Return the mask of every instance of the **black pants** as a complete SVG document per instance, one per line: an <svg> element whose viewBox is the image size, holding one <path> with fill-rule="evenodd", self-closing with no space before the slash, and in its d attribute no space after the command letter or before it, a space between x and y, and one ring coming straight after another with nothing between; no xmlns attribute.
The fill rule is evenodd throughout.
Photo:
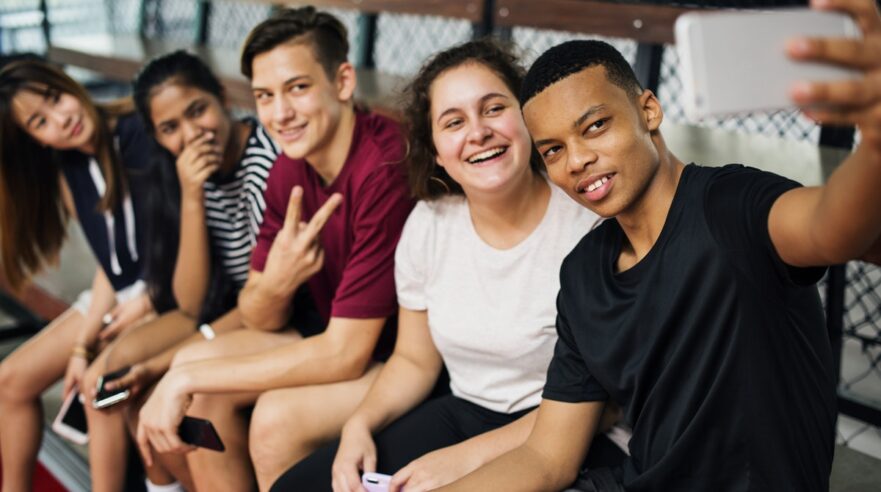
<svg viewBox="0 0 881 492"><path fill-rule="evenodd" d="M505 425L525 415L529 410L508 414L494 412L451 395L447 395L429 401L416 408L375 436L377 451L377 472L392 474L416 459L432 451L459 443L470 438ZM273 492L292 491L316 491L331 490L331 468L339 444L338 440L323 447L291 468L276 481L272 488ZM594 441L586 462L595 466L610 466L620 463L625 457L624 453L604 436L598 436Z"/></svg>
<svg viewBox="0 0 881 492"><path fill-rule="evenodd" d="M563 492L626 492L618 475L619 468L613 469L606 467L595 469L583 469L578 479L569 489Z"/></svg>

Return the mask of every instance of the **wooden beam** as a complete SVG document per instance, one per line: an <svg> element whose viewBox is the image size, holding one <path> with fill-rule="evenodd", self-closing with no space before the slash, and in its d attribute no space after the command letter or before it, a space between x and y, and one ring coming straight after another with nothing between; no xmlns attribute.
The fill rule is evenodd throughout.
<svg viewBox="0 0 881 492"><path fill-rule="evenodd" d="M615 3L586 0L497 0L494 12L494 21L496 26L507 27L523 26L536 28L588 33L613 37L629 38L644 43L674 43L673 26L678 15L694 9L657 5Z"/></svg>

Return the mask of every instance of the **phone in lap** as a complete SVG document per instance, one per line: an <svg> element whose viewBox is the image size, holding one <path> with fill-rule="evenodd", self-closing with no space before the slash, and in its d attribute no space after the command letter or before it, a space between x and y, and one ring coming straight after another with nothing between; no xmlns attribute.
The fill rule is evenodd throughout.
<svg viewBox="0 0 881 492"><path fill-rule="evenodd" d="M116 371L100 376L97 382L97 392L95 397L92 402L93 407L97 409L104 409L116 404L127 399L131 394L129 388L120 388L110 391L105 388L106 383L121 378L129 372L130 367L125 367Z"/></svg>
<svg viewBox="0 0 881 492"><path fill-rule="evenodd" d="M369 492L388 492L391 479L390 475L379 473L371 472L362 474L362 486Z"/></svg>
<svg viewBox="0 0 881 492"><path fill-rule="evenodd" d="M212 423L208 420L194 417L184 416L179 428L178 433L182 441L188 444L217 451L223 452L225 448L217 432Z"/></svg>
<svg viewBox="0 0 881 492"><path fill-rule="evenodd" d="M675 23L676 44L683 90L683 105L688 118L697 119L713 115L723 115L772 110L794 107L788 93L795 82L802 81L826 81L855 78L859 75L855 70L820 63L795 61L787 57L785 48L787 40L803 37L857 38L861 35L851 17L838 12L818 11L805 8L788 8L770 11L691 12L681 15Z"/></svg>
<svg viewBox="0 0 881 492"><path fill-rule="evenodd" d="M61 408L52 425L52 429L61 436L77 444L84 445L88 442L88 431L86 418L83 401L78 391L72 391L62 404Z"/></svg>

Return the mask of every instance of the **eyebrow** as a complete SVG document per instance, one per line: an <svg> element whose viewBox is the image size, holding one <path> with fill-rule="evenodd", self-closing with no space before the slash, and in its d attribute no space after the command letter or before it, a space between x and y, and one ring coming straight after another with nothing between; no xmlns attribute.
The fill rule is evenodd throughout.
<svg viewBox="0 0 881 492"><path fill-rule="evenodd" d="M38 113L34 113L28 118L25 124L26 129L27 128L30 128L32 123L34 119L38 117Z"/></svg>
<svg viewBox="0 0 881 492"><path fill-rule="evenodd" d="M584 113L578 118L576 120L573 125L576 128L580 127L584 122L593 116L597 113L607 108L604 104L600 104L591 107Z"/></svg>
<svg viewBox="0 0 881 492"><path fill-rule="evenodd" d="M299 75L292 77L288 79L283 82L282 86L285 87L301 79L307 79L311 76L303 74L305 75ZM252 92L261 91L269 91L269 89L267 88L252 85Z"/></svg>
<svg viewBox="0 0 881 492"><path fill-rule="evenodd" d="M43 101L46 101L49 97L50 93L50 89L48 88L43 91L31 91L34 93L43 97ZM25 127L30 128L31 124L35 118L39 117L39 111L37 111L28 118L25 123Z"/></svg>
<svg viewBox="0 0 881 492"><path fill-rule="evenodd" d="M195 99L184 109L184 114L186 114L194 110L197 105L206 103L205 102L206 97L199 97Z"/></svg>
<svg viewBox="0 0 881 492"><path fill-rule="evenodd" d="M185 115L192 111L197 104L204 102L205 98L203 97L199 97L194 100L184 109L183 114ZM174 123L177 118L173 117L159 122L155 125L157 129L158 128L169 125Z"/></svg>
<svg viewBox="0 0 881 492"><path fill-rule="evenodd" d="M597 113L602 111L606 109L606 104L600 104L591 107L575 120L573 124L573 128L577 129L579 127L587 120L594 116ZM537 147L550 143L554 141L554 139L544 139L535 141L534 144Z"/></svg>
<svg viewBox="0 0 881 492"><path fill-rule="evenodd" d="M488 100L498 97L509 99L509 97L503 94L492 92L494 93L489 93L483 96L478 100L479 104L484 104ZM437 117L437 121L440 121L443 117L449 113L454 112L460 110L454 106L453 108L449 108L444 111Z"/></svg>

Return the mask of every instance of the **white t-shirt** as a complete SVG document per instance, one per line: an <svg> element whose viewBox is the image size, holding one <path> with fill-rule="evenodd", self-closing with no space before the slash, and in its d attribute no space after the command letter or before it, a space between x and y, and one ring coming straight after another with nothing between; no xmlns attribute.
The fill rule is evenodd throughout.
<svg viewBox="0 0 881 492"><path fill-rule="evenodd" d="M538 405L556 340L556 298L559 288L559 270L564 258L582 237L600 221L599 217L567 197L563 191L551 185L552 192L547 210L541 222L527 238L513 248L498 250L486 244L475 232L465 197L451 196L429 202L419 202L407 220L396 253L395 277L399 305L409 310L427 310L431 336L448 369L453 395L494 411L511 413Z"/></svg>

